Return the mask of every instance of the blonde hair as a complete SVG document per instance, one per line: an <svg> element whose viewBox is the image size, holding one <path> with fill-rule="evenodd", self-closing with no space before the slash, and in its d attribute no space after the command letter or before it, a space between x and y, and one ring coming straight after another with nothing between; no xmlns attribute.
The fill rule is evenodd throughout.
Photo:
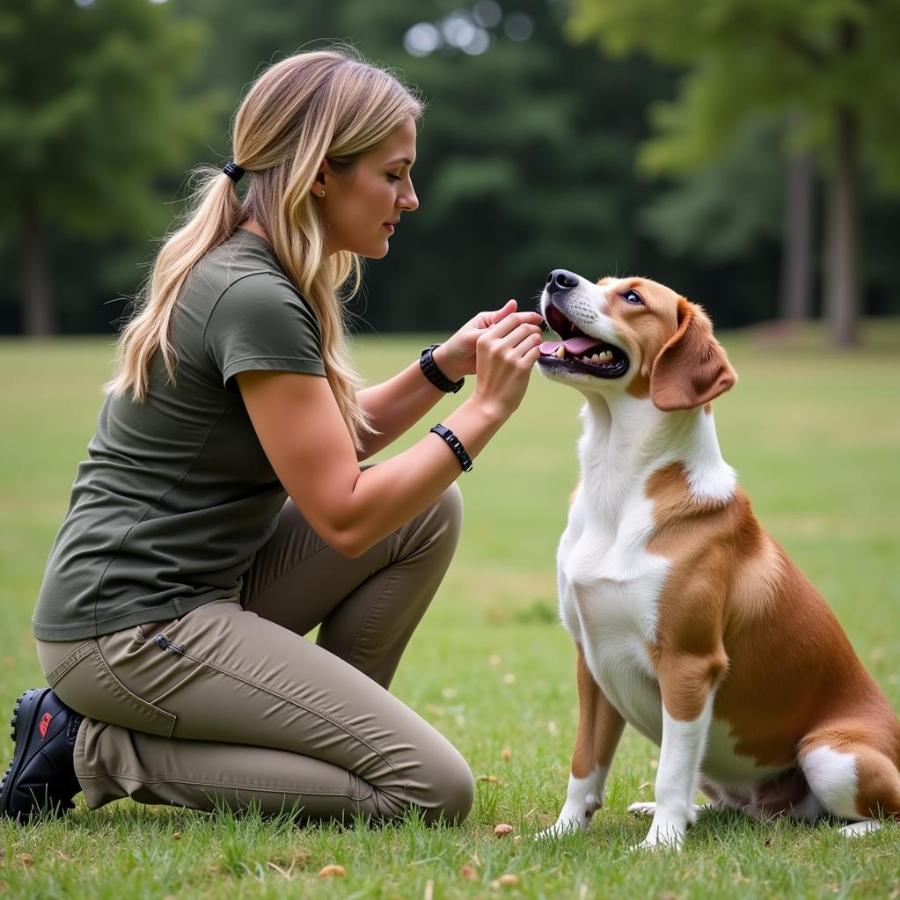
<svg viewBox="0 0 900 900"><path fill-rule="evenodd" d="M243 202L232 179L220 170L204 167L194 171L200 185L193 191L184 223L166 238L138 295L139 311L124 329L118 343L116 373L105 389L116 397L131 392L133 401L142 402L148 394L150 361L156 351L161 353L170 382L174 381L176 358L170 339L170 326L177 297L194 265L208 252L232 236L241 222L253 218L266 231L283 270L315 311L321 330L323 358L328 380L357 448L363 434L372 432L356 396L360 381L347 356L344 301L354 295L360 284L360 259L349 250L325 254L324 229L310 191L324 159L336 170L350 168L361 155L375 146L409 118L421 119L422 102L390 73L367 63L345 48L298 53L270 67L254 82L236 114L233 131L233 160L252 176Z"/></svg>

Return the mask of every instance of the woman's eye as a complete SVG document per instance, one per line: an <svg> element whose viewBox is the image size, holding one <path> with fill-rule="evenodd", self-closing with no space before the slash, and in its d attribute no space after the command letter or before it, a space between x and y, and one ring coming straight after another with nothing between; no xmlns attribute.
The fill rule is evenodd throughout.
<svg viewBox="0 0 900 900"><path fill-rule="evenodd" d="M643 301L639 294L633 290L629 290L621 295L626 302L638 305L643 305Z"/></svg>
<svg viewBox="0 0 900 900"><path fill-rule="evenodd" d="M391 173L388 173L387 176L389 181L400 181L402 176Z"/></svg>

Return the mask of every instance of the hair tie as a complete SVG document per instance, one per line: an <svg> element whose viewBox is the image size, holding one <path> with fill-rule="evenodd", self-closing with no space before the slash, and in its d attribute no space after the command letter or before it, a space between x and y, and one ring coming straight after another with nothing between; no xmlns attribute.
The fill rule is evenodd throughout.
<svg viewBox="0 0 900 900"><path fill-rule="evenodd" d="M238 165L232 160L227 163L223 168L223 172L236 183L241 179L245 172L243 168Z"/></svg>

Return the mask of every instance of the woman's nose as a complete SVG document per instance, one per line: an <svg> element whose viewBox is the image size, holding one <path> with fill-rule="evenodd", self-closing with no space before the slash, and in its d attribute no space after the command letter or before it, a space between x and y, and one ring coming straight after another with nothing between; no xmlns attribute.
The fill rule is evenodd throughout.
<svg viewBox="0 0 900 900"><path fill-rule="evenodd" d="M402 209L408 211L415 211L419 206L419 201L414 189L410 186L408 190L402 193L398 198L397 205Z"/></svg>

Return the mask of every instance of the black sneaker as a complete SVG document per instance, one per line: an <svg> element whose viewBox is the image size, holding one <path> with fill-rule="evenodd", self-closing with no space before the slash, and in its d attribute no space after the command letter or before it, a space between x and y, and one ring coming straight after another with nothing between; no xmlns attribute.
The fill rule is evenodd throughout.
<svg viewBox="0 0 900 900"><path fill-rule="evenodd" d="M28 690L17 699L12 718L12 736L15 746L13 759L0 785L0 815L25 822L41 812L59 815L74 807L72 799L81 789L74 772L74 746L78 728L83 718L67 707L50 688Z"/></svg>

